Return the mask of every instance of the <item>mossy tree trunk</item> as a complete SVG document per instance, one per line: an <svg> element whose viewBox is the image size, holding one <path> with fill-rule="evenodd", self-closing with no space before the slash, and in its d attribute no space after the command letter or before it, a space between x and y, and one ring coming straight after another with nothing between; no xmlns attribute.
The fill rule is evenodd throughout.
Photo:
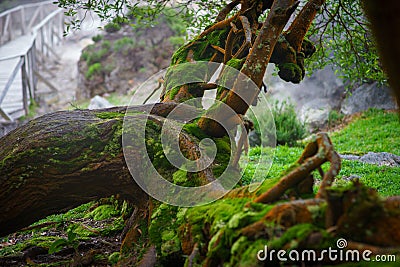
<svg viewBox="0 0 400 267"><path fill-rule="evenodd" d="M149 198L147 194L135 183L126 165L121 142L123 122L127 107L118 107L105 110L92 111L88 110L62 111L45 115L29 122L0 139L1 148L0 153L0 185L4 190L0 190L0 236L10 233L30 224L48 215L72 208L92 200L115 195L127 200L139 207L147 207ZM155 122L152 131L146 131L146 139L153 139L155 144L160 142L161 128L163 120L177 104L171 103L162 103L151 108L150 114L146 105L135 108L128 108L131 118L130 122L151 121ZM193 152L198 148L196 138L189 135L182 135L179 140L181 147L190 147ZM205 184L214 178L210 168L198 173L198 182ZM169 164L161 162L161 166L156 166L160 172L172 173L176 168ZM153 155L162 153L162 145L153 147ZM143 166L135 166L136 173L141 174ZM139 150L133 157L143 157ZM196 153L192 153L187 157L196 159Z"/></svg>
<svg viewBox="0 0 400 267"><path fill-rule="evenodd" d="M71 112L58 112L49 114L29 122L1 139L0 162L0 185L4 190L0 190L0 236L7 234L28 225L45 216L71 208L91 200L118 194L122 197L137 203L145 202L147 197L133 181L125 163L120 144L121 135L118 131L122 126L124 110L118 118L103 119L98 116L99 112L79 110Z"/></svg>

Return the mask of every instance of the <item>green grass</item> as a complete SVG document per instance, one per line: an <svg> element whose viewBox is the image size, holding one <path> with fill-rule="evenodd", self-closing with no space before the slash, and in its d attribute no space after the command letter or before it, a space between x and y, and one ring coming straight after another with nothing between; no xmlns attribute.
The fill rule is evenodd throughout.
<svg viewBox="0 0 400 267"><path fill-rule="evenodd" d="M361 155L370 152L387 152L400 155L400 123L398 115L395 113L376 110L369 110L340 131L330 134L334 147L339 153L346 154L354 154ZM336 179L335 186L340 186L349 183L347 178L353 175L359 177L362 182L368 186L374 188L383 196L389 196L400 195L400 167L396 168L363 163L356 161L343 160L341 170ZM303 147L276 146L273 163L269 171L261 169L261 174L267 179L280 176L282 172L290 167L298 158L302 154ZM253 175L257 158L261 153L261 147L256 147L249 150L250 162L244 173L243 180L244 184L248 183ZM322 169L326 170L329 168L328 164L325 164ZM315 174L315 178L319 179L319 174Z"/></svg>
<svg viewBox="0 0 400 267"><path fill-rule="evenodd" d="M372 109L361 115L362 116L339 132L336 132L331 135L332 141L337 151L344 154L364 154L370 151L377 152L389 152L400 156L400 121L397 113L390 113L380 110Z"/></svg>

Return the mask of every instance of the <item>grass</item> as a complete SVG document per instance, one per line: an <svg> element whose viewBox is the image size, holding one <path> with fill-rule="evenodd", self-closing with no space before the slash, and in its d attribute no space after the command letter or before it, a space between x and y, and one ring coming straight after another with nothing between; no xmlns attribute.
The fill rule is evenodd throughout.
<svg viewBox="0 0 400 267"><path fill-rule="evenodd" d="M331 133L330 136L336 151L343 154L353 154L362 155L368 152L387 152L400 155L400 123L398 115L392 112L388 112L372 109L360 115L361 116L338 132ZM352 176L359 177L362 182L368 186L374 188L383 196L389 196L400 195L400 167L389 167L363 163L356 161L343 160L341 170L336 180L335 185L340 186L348 183L348 177ZM273 163L268 173L266 169L262 174L267 179L279 176L285 170L291 166L298 158L302 152L303 147L276 146ZM250 150L250 159L253 158L245 172L243 179L244 183L249 182L254 171L256 159L261 152L261 147L255 147ZM322 168L326 170L328 166ZM317 173L315 176L320 177Z"/></svg>
<svg viewBox="0 0 400 267"><path fill-rule="evenodd" d="M398 113L381 111L381 110L372 109L360 115L362 116L339 132L336 132L331 135L333 144L334 144L335 148L339 153L348 154L358 154L356 155L364 154L370 151L377 152L389 152L400 156L400 122Z"/></svg>

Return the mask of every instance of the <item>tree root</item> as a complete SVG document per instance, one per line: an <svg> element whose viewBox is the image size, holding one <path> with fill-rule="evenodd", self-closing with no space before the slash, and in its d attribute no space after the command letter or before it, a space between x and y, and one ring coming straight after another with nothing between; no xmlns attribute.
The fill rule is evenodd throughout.
<svg viewBox="0 0 400 267"><path fill-rule="evenodd" d="M326 188L331 185L335 177L339 172L341 164L339 156L333 149L331 141L326 133L317 134L316 140L307 145L303 153L297 162L298 167L297 167L281 179L278 184L256 198L253 202L260 203L270 203L277 200L289 189L296 186L310 175L312 171L319 169L322 164L328 161L331 163L330 168L324 175L321 169L320 171L323 176L323 180L319 190L315 198L324 198L326 194Z"/></svg>

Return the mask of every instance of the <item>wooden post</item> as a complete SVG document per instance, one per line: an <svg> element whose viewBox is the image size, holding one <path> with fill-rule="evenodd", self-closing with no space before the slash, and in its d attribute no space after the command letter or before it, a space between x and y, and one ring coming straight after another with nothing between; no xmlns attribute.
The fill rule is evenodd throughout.
<svg viewBox="0 0 400 267"><path fill-rule="evenodd" d="M28 80L27 82L26 67L26 63L25 56L21 56L22 64L21 68L22 86L23 104L24 112L25 110L25 115L28 115L29 110L29 106L27 94L27 85L26 87Z"/></svg>
<svg viewBox="0 0 400 267"><path fill-rule="evenodd" d="M20 10L21 16L21 27L22 35L25 35L27 31L26 30L26 25L25 8L23 5Z"/></svg>
<svg viewBox="0 0 400 267"><path fill-rule="evenodd" d="M28 74L29 82L30 88L29 86L30 92L30 98L33 99L34 99L35 95L35 87L34 82L33 67L34 62L33 61L33 55L35 47L35 46L34 42L33 44L28 52Z"/></svg>
<svg viewBox="0 0 400 267"><path fill-rule="evenodd" d="M41 36L40 49L41 53L44 57L45 53L44 48L44 36L43 27L41 27L40 30L40 38Z"/></svg>
<svg viewBox="0 0 400 267"><path fill-rule="evenodd" d="M3 44L4 32L4 25L5 27L4 22L4 16L1 16L0 19L0 45Z"/></svg>
<svg viewBox="0 0 400 267"><path fill-rule="evenodd" d="M38 71L38 69L36 57L36 51L37 53L36 44L36 39L33 43L32 49L32 53L31 57L32 61L32 70L31 68L33 82L32 85L33 89L33 93L35 97L35 101L39 101L36 98L37 87L38 79L35 74L35 71Z"/></svg>
<svg viewBox="0 0 400 267"><path fill-rule="evenodd" d="M10 14L7 14L5 20L4 27L3 36L7 36L8 37L8 41L12 40L11 39L10 37L11 35L12 34L7 34L7 31L9 27L10 21Z"/></svg>

